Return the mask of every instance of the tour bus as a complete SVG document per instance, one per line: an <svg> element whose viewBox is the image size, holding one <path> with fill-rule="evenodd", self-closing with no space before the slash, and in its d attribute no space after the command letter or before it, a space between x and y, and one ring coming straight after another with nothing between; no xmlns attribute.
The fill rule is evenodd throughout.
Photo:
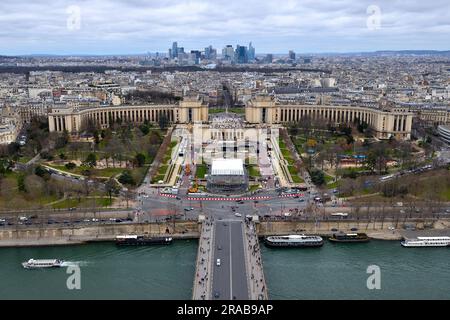
<svg viewBox="0 0 450 320"><path fill-rule="evenodd" d="M348 213L331 213L331 217L339 218L344 219L348 217Z"/></svg>

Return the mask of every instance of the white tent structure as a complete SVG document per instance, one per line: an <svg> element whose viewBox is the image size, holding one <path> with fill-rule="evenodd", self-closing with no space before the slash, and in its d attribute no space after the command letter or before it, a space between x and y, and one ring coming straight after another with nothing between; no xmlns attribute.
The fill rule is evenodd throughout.
<svg viewBox="0 0 450 320"><path fill-rule="evenodd" d="M214 159L213 161L212 159L211 175L216 176L243 176L245 175L244 170L244 164L242 159Z"/></svg>

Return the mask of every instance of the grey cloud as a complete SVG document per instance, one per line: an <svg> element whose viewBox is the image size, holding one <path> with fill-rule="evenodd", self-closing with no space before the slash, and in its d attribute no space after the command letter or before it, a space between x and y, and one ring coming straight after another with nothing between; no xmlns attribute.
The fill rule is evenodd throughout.
<svg viewBox="0 0 450 320"><path fill-rule="evenodd" d="M218 0L214 1L196 0L90 0L37 0L33 1L15 0L1 0L0 5L0 53L18 53L49 52L53 50L60 52L88 52L101 53L104 48L118 52L148 51L165 50L173 40L205 46L212 43L217 46L240 41L257 41L260 49L276 52L294 49L301 51L317 51L330 50L330 43L339 43L339 48L349 47L349 51L356 49L364 41L364 48L373 50L390 48L379 48L380 44L389 45L395 38L395 43L402 42L405 49L412 43L418 43L432 49L444 44L449 38L450 5L448 1L435 0L431 1L363 1L337 0L333 1L301 0ZM67 14L66 8L75 4L81 8L81 30L73 31L66 29ZM368 15L366 10L369 5L378 5L381 10L381 30L368 30L366 26Z"/></svg>

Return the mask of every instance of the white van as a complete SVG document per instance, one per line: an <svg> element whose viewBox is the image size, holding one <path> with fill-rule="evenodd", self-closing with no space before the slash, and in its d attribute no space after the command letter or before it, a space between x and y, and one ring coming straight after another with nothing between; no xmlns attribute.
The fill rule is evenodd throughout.
<svg viewBox="0 0 450 320"><path fill-rule="evenodd" d="M221 260L219 259L217 259L216 264L218 266L222 265L221 264Z"/></svg>

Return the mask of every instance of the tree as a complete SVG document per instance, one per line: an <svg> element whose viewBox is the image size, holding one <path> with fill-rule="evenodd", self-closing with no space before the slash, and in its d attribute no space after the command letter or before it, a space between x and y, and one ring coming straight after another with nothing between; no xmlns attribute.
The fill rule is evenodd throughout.
<svg viewBox="0 0 450 320"><path fill-rule="evenodd" d="M150 129L148 125L146 124L142 124L139 128L143 135L146 136L150 131Z"/></svg>
<svg viewBox="0 0 450 320"><path fill-rule="evenodd" d="M120 175L119 180L120 183L128 185L135 185L135 182L133 177L132 176L130 171L126 170Z"/></svg>
<svg viewBox="0 0 450 320"><path fill-rule="evenodd" d="M19 174L17 178L18 191L19 190L21 192L27 192L27 189L25 183L25 175L23 174Z"/></svg>
<svg viewBox="0 0 450 320"><path fill-rule="evenodd" d="M136 163L138 167L143 167L145 163L146 158L144 154L140 153L138 153L135 157L135 163Z"/></svg>
<svg viewBox="0 0 450 320"><path fill-rule="evenodd" d="M323 171L315 169L311 171L310 176L311 174L311 179L314 184L319 185L319 186L324 184L325 182L325 177Z"/></svg>
<svg viewBox="0 0 450 320"><path fill-rule="evenodd" d="M92 168L96 166L97 164L97 157L94 153L90 153L87 157L85 161L84 160L84 164Z"/></svg>
<svg viewBox="0 0 450 320"><path fill-rule="evenodd" d="M117 195L119 193L120 189L120 188L115 180L116 179L110 178L106 183L105 185L106 191L108 194L109 195L110 203L112 203L112 196L113 194Z"/></svg>
<svg viewBox="0 0 450 320"><path fill-rule="evenodd" d="M65 168L69 170L72 170L76 168L76 164L72 162L65 164Z"/></svg>
<svg viewBox="0 0 450 320"><path fill-rule="evenodd" d="M35 168L35 175L36 175L44 179L45 180L49 180L50 178L50 173L41 166L39 166Z"/></svg>

